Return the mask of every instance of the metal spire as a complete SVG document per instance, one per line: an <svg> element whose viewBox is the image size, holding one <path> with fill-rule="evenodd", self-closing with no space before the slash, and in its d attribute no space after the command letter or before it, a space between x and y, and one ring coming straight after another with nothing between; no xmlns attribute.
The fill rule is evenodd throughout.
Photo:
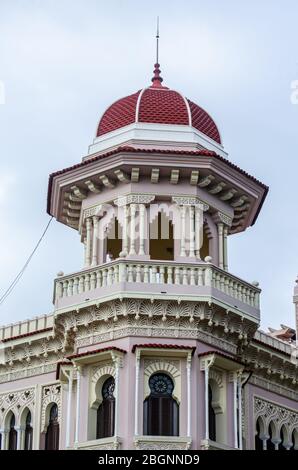
<svg viewBox="0 0 298 470"><path fill-rule="evenodd" d="M163 79L160 75L161 72L159 66L160 68L159 59L159 17L157 17L157 22L156 41L156 62L154 66L154 75L152 79L153 85L151 86L156 87L162 87L161 82L162 84Z"/></svg>

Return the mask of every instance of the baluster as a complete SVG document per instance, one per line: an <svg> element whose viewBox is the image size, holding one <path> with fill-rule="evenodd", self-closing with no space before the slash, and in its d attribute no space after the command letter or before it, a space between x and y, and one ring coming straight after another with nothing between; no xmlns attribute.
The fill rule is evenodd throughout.
<svg viewBox="0 0 298 470"><path fill-rule="evenodd" d="M136 270L136 282L140 283L142 282L141 275L141 265L137 265Z"/></svg>
<svg viewBox="0 0 298 470"><path fill-rule="evenodd" d="M108 270L108 272L107 285L110 286L113 284L113 267L109 267Z"/></svg>
<svg viewBox="0 0 298 470"><path fill-rule="evenodd" d="M180 269L177 267L175 267L175 284L178 285L180 284Z"/></svg>
<svg viewBox="0 0 298 470"><path fill-rule="evenodd" d="M63 283L61 282L57 282L56 287L56 294L57 298L61 298L63 295Z"/></svg>
<svg viewBox="0 0 298 470"><path fill-rule="evenodd" d="M219 291L221 286L220 280L221 282L221 274L219 273L217 273L216 280L216 286Z"/></svg>
<svg viewBox="0 0 298 470"><path fill-rule="evenodd" d="M213 279L212 280L213 275L212 274L212 267L207 265L205 269L205 280L204 285L210 287L212 287L212 283Z"/></svg>
<svg viewBox="0 0 298 470"><path fill-rule="evenodd" d="M102 273L99 269L96 274L96 288L100 288L102 284L101 285L102 281Z"/></svg>
<svg viewBox="0 0 298 470"><path fill-rule="evenodd" d="M130 265L128 267L128 282L133 282L133 267L134 266Z"/></svg>
<svg viewBox="0 0 298 470"><path fill-rule="evenodd" d="M254 294L252 290L250 288L249 293L249 305L252 306L254 305Z"/></svg>
<svg viewBox="0 0 298 470"><path fill-rule="evenodd" d="M252 295L254 296L253 303L253 304L255 308L259 308L260 307L259 296L259 292L256 292Z"/></svg>
<svg viewBox="0 0 298 470"><path fill-rule="evenodd" d="M183 285L188 285L188 276L187 269L185 266L183 269L183 282L182 280Z"/></svg>
<svg viewBox="0 0 298 470"><path fill-rule="evenodd" d="M73 295L77 295L78 293L79 282L79 278L77 277L75 277L73 287Z"/></svg>
<svg viewBox="0 0 298 470"><path fill-rule="evenodd" d="M165 283L165 268L164 266L160 266L160 283L163 284Z"/></svg>
<svg viewBox="0 0 298 470"><path fill-rule="evenodd" d="M115 265L114 268L114 283L119 283L119 265Z"/></svg>
<svg viewBox="0 0 298 470"><path fill-rule="evenodd" d="M156 283L157 281L157 267L154 265L153 264L152 271L152 283Z"/></svg>
<svg viewBox="0 0 298 470"><path fill-rule="evenodd" d="M120 282L124 282L123 283L127 281L127 265L124 263L120 263L119 268L119 278Z"/></svg>
<svg viewBox="0 0 298 470"><path fill-rule="evenodd" d="M243 297L243 302L246 303L247 303L247 289L244 285L242 289Z"/></svg>
<svg viewBox="0 0 298 470"><path fill-rule="evenodd" d="M243 286L239 284L238 290L239 294L239 298L243 303Z"/></svg>
<svg viewBox="0 0 298 470"><path fill-rule="evenodd" d="M146 264L144 267L144 283L149 283L149 266Z"/></svg>
<svg viewBox="0 0 298 470"><path fill-rule="evenodd" d="M225 277L225 286L224 290L227 295L229 295L229 282L230 282L228 277Z"/></svg>
<svg viewBox="0 0 298 470"><path fill-rule="evenodd" d="M220 290L223 292L225 292L225 277L226 276L222 275L220 277Z"/></svg>
<svg viewBox="0 0 298 470"><path fill-rule="evenodd" d="M170 265L167 269L167 284L173 284L173 269Z"/></svg>
<svg viewBox="0 0 298 470"><path fill-rule="evenodd" d="M80 276L79 281L79 294L83 293L84 291L84 276L82 276L84 275Z"/></svg>
<svg viewBox="0 0 298 470"><path fill-rule="evenodd" d="M200 266L198 269L198 286L203 286L203 270Z"/></svg>
<svg viewBox="0 0 298 470"><path fill-rule="evenodd" d="M102 282L102 287L106 287L107 285L107 277L108 273L107 269L104 269L102 275L103 275Z"/></svg>
<svg viewBox="0 0 298 470"><path fill-rule="evenodd" d="M195 269L192 267L190 270L190 285L194 286L195 284L196 286L195 273Z"/></svg>
<svg viewBox="0 0 298 470"><path fill-rule="evenodd" d="M73 281L74 283L73 279L70 279L68 282L68 289L67 294L68 296L72 296L73 294Z"/></svg>
<svg viewBox="0 0 298 470"><path fill-rule="evenodd" d="M89 291L90 289L90 275L88 274L85 275L85 280L84 284L85 292Z"/></svg>
<svg viewBox="0 0 298 470"><path fill-rule="evenodd" d="M68 281L64 280L66 281L63 281L63 297L67 297L68 291L67 293L68 289Z"/></svg>
<svg viewBox="0 0 298 470"><path fill-rule="evenodd" d="M90 288L92 290L94 290L96 287L96 274L97 273L93 272L91 273Z"/></svg>

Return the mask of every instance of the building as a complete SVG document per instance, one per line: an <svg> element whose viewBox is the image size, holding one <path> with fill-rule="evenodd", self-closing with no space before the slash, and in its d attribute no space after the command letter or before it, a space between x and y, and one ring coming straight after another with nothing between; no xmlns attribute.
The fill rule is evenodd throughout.
<svg viewBox="0 0 298 470"><path fill-rule="evenodd" d="M260 332L260 289L257 282L248 282L233 275L228 268L228 240L256 222L269 188L228 160L217 125L205 110L179 93L162 85L159 64L155 64L152 85L113 103L100 118L95 138L82 162L50 175L48 194L48 213L58 221L78 232L85 253L82 267L70 274L59 273L54 282L54 313L0 328L0 419L1 449L259 449L298 450L298 394L297 349L294 330L283 325L280 331L272 330L268 333ZM298 291L296 286L294 301L298 306Z"/></svg>

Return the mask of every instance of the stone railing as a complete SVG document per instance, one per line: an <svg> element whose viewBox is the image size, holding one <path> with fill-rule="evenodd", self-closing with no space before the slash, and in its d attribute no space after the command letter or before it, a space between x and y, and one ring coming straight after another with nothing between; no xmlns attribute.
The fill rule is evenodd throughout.
<svg viewBox="0 0 298 470"><path fill-rule="evenodd" d="M209 439L210 440L208 440L205 439L201 441L201 449L204 450L239 450L234 447L228 446L228 445L213 441Z"/></svg>
<svg viewBox="0 0 298 470"><path fill-rule="evenodd" d="M113 286L124 284L129 287L125 290L133 290L136 285L143 285L143 291L149 291L156 286L161 294L166 288L172 292L178 291L183 294L183 289L187 294L196 295L200 294L199 288L204 287L217 290L227 297L232 298L258 310L259 306L259 296L260 290L257 283L249 284L208 262L202 262L194 264L173 262L121 260L121 259L70 275L60 277L55 280L54 302L56 306L59 300L92 292L97 289L101 289L101 292L108 290Z"/></svg>
<svg viewBox="0 0 298 470"><path fill-rule="evenodd" d="M258 330L254 335L254 339L268 346L270 346L276 349L289 355L291 355L296 348L297 350L297 347L295 343L290 344L283 341L277 338L275 338L266 333L262 331Z"/></svg>
<svg viewBox="0 0 298 470"><path fill-rule="evenodd" d="M49 315L44 315L25 320L12 324L10 324L0 327L0 341L13 337L31 333L53 327L54 319L53 314L47 314Z"/></svg>
<svg viewBox="0 0 298 470"><path fill-rule="evenodd" d="M75 446L72 450L116 450L120 448L121 443L119 438L117 437L107 437L109 438L104 438L95 440L82 442L75 445Z"/></svg>
<svg viewBox="0 0 298 470"><path fill-rule="evenodd" d="M135 450L140 450L189 450L191 446L192 441L190 437L184 437L162 436L136 436L134 439Z"/></svg>

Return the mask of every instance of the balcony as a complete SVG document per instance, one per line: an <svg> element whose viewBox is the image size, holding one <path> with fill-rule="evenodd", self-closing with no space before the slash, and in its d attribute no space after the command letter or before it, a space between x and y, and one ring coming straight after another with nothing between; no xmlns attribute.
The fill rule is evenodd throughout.
<svg viewBox="0 0 298 470"><path fill-rule="evenodd" d="M190 300L211 301L231 310L240 311L255 320L259 321L259 298L260 290L256 285L250 284L238 278L208 262L200 262L195 264L187 263L179 263L172 261L139 261L123 259L118 260L55 279L54 296L54 304L58 313L68 310L72 307L81 308L88 305L96 304L116 298L166 299L173 300Z"/></svg>

